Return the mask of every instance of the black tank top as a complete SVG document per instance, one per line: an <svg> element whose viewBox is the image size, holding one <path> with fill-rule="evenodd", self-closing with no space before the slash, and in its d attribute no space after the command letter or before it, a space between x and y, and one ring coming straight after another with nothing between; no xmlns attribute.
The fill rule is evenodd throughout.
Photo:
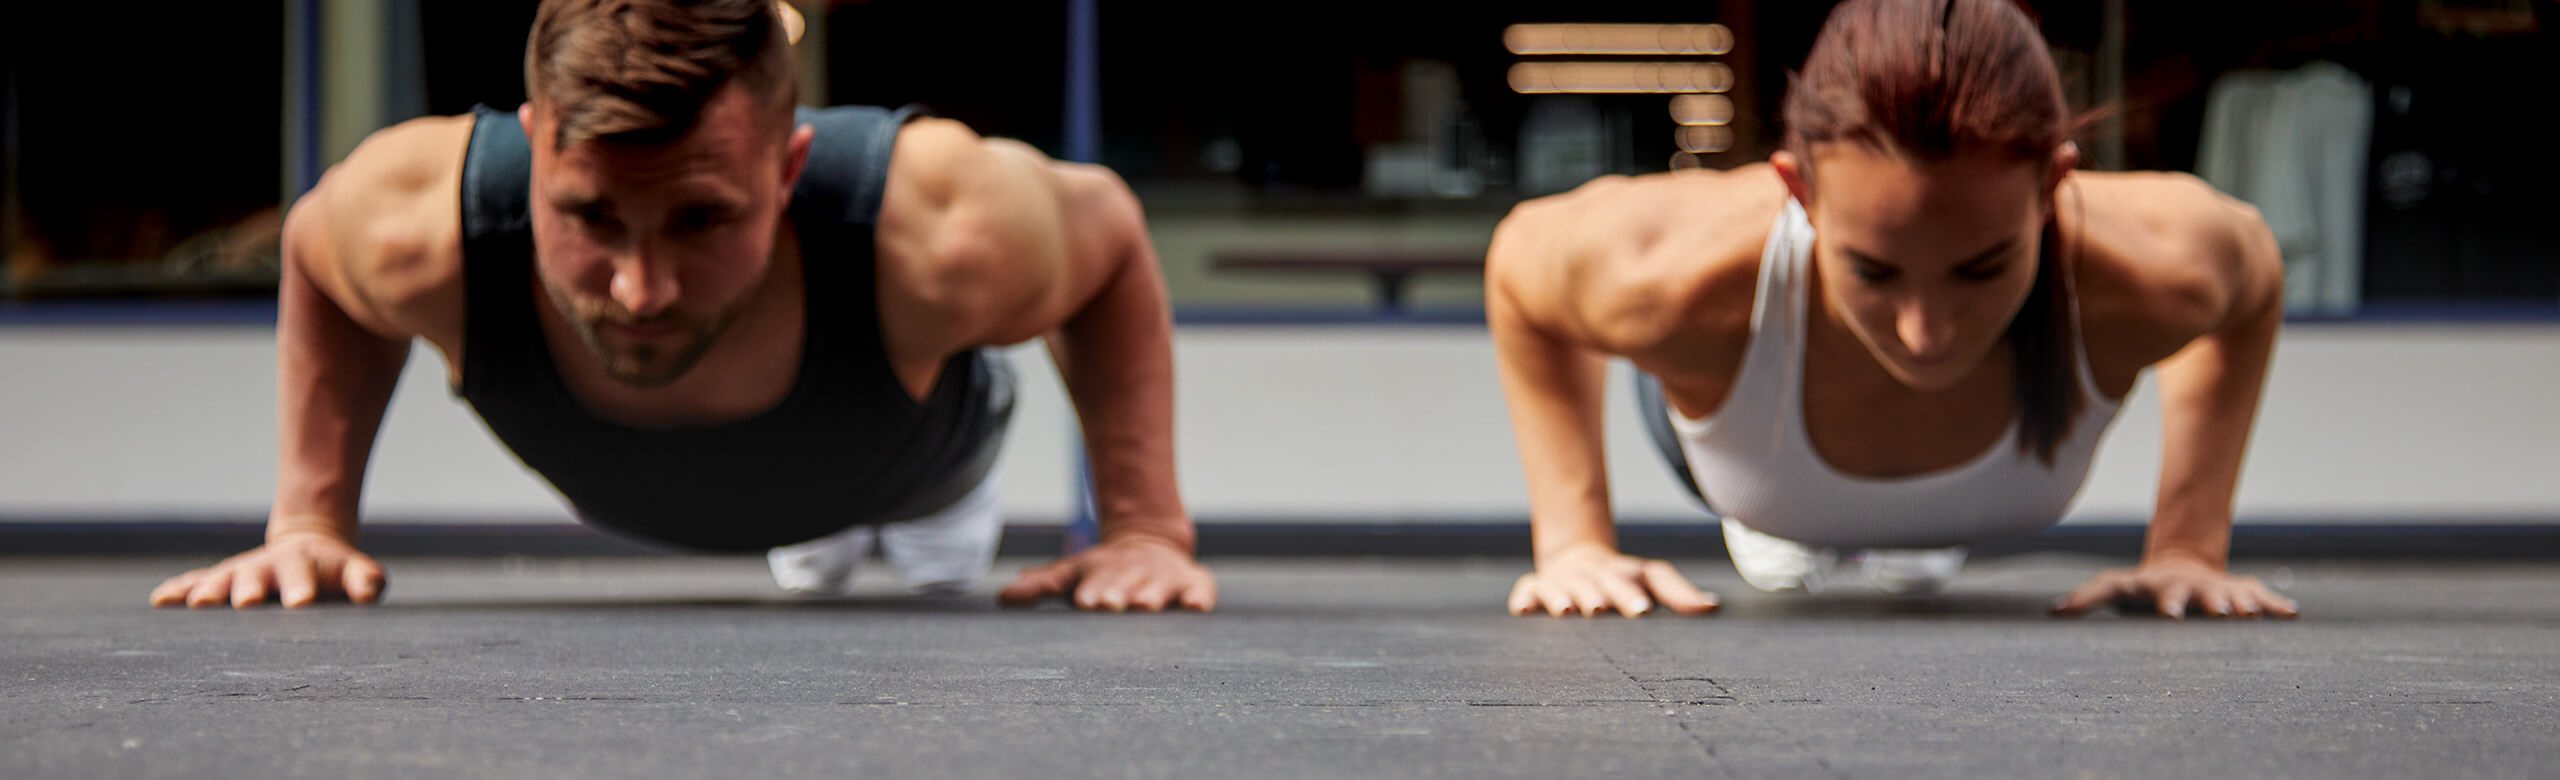
<svg viewBox="0 0 2560 780"><path fill-rule="evenodd" d="M515 114L480 107L466 156L460 201L467 302L462 373L456 392L523 463L551 483L590 525L661 542L704 550L747 551L806 541L852 526L911 519L956 500L985 477L1010 407L1010 388L989 355L973 350L950 359L930 395L920 403L906 392L887 360L875 292L874 233L896 134L915 110L848 107L799 112L798 123L815 126L815 139L788 209L802 247L807 315L802 359L793 386L778 406L749 418L713 425L667 429L639 429L598 418L569 393L538 324L529 201L530 148Z"/></svg>

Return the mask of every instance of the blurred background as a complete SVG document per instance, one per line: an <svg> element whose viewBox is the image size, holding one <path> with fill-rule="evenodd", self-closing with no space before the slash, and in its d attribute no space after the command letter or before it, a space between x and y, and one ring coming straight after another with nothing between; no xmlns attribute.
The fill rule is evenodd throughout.
<svg viewBox="0 0 2560 780"><path fill-rule="evenodd" d="M1526 502L1482 324L1481 254L1494 226L1514 203L1607 175L1764 160L1779 136L1775 110L1831 3L1767 0L1392 3L1311 0L1279 6L1077 0L977 3L805 0L804 97L810 104L920 104L979 129L1117 169L1143 199L1179 316L1184 480L1202 522L1519 524ZM2107 109L2081 141L2093 168L2191 171L2261 207L2287 250L2289 329L2242 493L2243 522L2389 525L2550 523L2559 518L2560 234L2548 216L2560 158L2535 90L2560 72L2548 0L2047 0L2025 4L2039 17L2077 109ZM530 0L292 0L162 5L22 4L7 11L0 175L0 523L258 522L273 478L272 316L281 208L370 131L407 118L518 104ZM560 524L567 515L441 387L442 360L421 349L383 437L368 504L382 523ZM1036 347L1013 351L1035 381L1007 456L1007 505L1024 524L1056 523L1071 513L1072 419ZM2113 432L2074 524L2129 525L2146 519L2159 440L2148 381ZM1619 402L1610 409L1612 472L1629 523L1697 523Z"/></svg>

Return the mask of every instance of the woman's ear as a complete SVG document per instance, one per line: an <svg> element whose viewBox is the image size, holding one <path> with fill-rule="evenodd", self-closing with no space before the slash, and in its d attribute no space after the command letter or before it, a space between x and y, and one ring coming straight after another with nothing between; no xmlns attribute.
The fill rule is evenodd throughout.
<svg viewBox="0 0 2560 780"><path fill-rule="evenodd" d="M1791 151L1782 150L1773 153L1770 159L1771 166L1782 180L1792 197L1801 204L1810 205L1810 191L1809 172L1804 160Z"/></svg>
<svg viewBox="0 0 2560 780"><path fill-rule="evenodd" d="M2062 182L2082 161L2081 153L2075 142L2066 141L2055 149L2051 155L2044 185L2044 194L2049 202Z"/></svg>

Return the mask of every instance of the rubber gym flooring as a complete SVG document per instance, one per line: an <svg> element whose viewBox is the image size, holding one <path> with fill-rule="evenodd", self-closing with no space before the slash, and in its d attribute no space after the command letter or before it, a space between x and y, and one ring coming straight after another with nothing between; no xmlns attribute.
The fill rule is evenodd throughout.
<svg viewBox="0 0 2560 780"><path fill-rule="evenodd" d="M1525 559L1211 559L1223 586L1217 614L1081 614L1060 606L1004 611L990 597L1027 559L1009 559L970 597L924 598L888 594L883 573L856 599L801 601L774 591L757 558L396 558L387 602L375 608L152 610L143 601L153 583L209 558L0 558L0 777L1384 777L2554 777L2560 755L2560 565L2530 562L2294 561L2241 564L2299 599L2306 617L2282 622L2045 617L2046 602L2115 560L2052 552L1976 561L1950 593L1915 599L1874 594L1848 577L1819 597L1751 593L1721 560L1681 560L1684 571L1726 598L1723 614L1707 618L1512 618L1500 606Z"/></svg>

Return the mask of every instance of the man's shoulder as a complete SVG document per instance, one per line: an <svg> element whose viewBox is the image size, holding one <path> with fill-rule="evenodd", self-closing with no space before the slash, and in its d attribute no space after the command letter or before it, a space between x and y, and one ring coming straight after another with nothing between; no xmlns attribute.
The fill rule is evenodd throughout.
<svg viewBox="0 0 2560 780"><path fill-rule="evenodd" d="M452 189L458 182L476 121L473 115L423 117L395 124L371 134L327 173L326 184L375 196L413 195L436 188Z"/></svg>
<svg viewBox="0 0 2560 780"><path fill-rule="evenodd" d="M327 173L295 209L300 235L293 240L310 242L327 290L354 314L369 317L376 329L433 336L442 322L457 317L462 283L462 243L461 190L465 155L475 124L472 115L412 119L376 132Z"/></svg>

